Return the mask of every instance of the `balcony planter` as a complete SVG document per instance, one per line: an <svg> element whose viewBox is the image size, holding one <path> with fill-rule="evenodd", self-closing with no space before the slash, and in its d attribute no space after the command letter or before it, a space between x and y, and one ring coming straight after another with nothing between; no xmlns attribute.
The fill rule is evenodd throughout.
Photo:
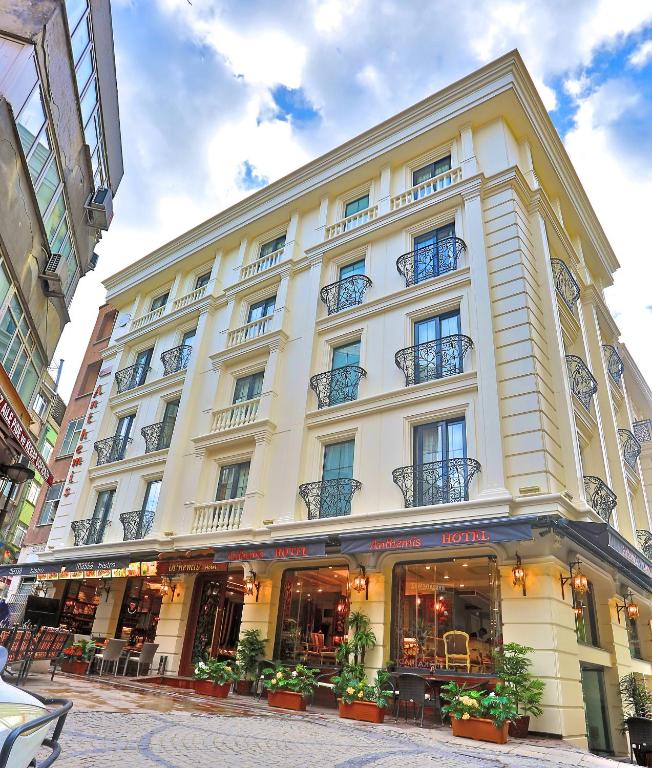
<svg viewBox="0 0 652 768"><path fill-rule="evenodd" d="M237 680L235 684L235 693L239 695L251 695L253 682L250 680L243 679L245 680Z"/></svg>
<svg viewBox="0 0 652 768"><path fill-rule="evenodd" d="M527 738L529 732L530 718L529 714L515 718L513 721L509 721L509 727L508 731L510 736L517 738Z"/></svg>
<svg viewBox="0 0 652 768"><path fill-rule="evenodd" d="M453 736L466 738L500 744L506 744L508 736L508 722L504 722L501 727L497 727L492 720L484 718L477 718L471 717L465 720L453 718L451 720Z"/></svg>
<svg viewBox="0 0 652 768"><path fill-rule="evenodd" d="M384 722L385 713L385 709L378 706L375 702L365 701L359 701L350 703L350 704L338 699L338 709L340 718L349 719L372 723L380 724Z"/></svg>
<svg viewBox="0 0 652 768"><path fill-rule="evenodd" d="M194 681L194 689L196 693L205 696L220 698L227 698L231 686L231 682L221 683L216 683L210 680L200 680L198 679Z"/></svg>
<svg viewBox="0 0 652 768"><path fill-rule="evenodd" d="M270 707L285 709L296 711L306 711L306 703L303 694L285 690L280 690L276 691L268 690L268 695L267 699Z"/></svg>
<svg viewBox="0 0 652 768"><path fill-rule="evenodd" d="M87 673L90 662L81 660L66 660L61 662L61 671L66 673L85 676Z"/></svg>

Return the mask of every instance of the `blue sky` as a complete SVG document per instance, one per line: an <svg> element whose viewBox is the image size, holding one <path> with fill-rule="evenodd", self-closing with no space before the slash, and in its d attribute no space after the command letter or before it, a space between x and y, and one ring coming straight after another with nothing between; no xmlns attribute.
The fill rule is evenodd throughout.
<svg viewBox="0 0 652 768"><path fill-rule="evenodd" d="M652 266L645 230L652 194L652 5L648 0L573 0L477 0L473 2L406 0L274 0L112 0L125 173L115 202L115 220L97 249L101 257L97 270L82 281L56 356L65 358L62 392L68 396L90 331L88 318L105 298L100 280L237 200L513 48L519 48L623 267L606 295L625 339L648 379L652 382Z"/></svg>

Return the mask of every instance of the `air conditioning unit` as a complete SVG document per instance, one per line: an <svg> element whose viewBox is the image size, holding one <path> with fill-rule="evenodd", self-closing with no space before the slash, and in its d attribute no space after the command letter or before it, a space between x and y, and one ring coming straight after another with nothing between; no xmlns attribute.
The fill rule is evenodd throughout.
<svg viewBox="0 0 652 768"><path fill-rule="evenodd" d="M63 286L66 282L67 274L67 261L59 254L53 254L48 261L44 271L38 277L44 281L44 291L46 296L63 298L65 296Z"/></svg>
<svg viewBox="0 0 652 768"><path fill-rule="evenodd" d="M93 252L91 257L89 260L89 264L88 269L91 271L95 269L97 265L99 259L99 255L95 252Z"/></svg>
<svg viewBox="0 0 652 768"><path fill-rule="evenodd" d="M85 205L89 225L97 229L108 230L113 217L112 194L110 188L100 187L95 192L90 195Z"/></svg>

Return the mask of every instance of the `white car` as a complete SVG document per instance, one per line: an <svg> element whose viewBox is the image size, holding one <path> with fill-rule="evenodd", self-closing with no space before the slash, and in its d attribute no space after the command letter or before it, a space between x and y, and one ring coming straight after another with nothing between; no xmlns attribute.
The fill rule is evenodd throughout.
<svg viewBox="0 0 652 768"><path fill-rule="evenodd" d="M67 714L73 702L61 699L51 699L26 692L9 684L0 677L0 768L46 768L54 763L61 751L58 741ZM4 670L8 656L6 648L0 646L0 675ZM38 763L35 756L43 748L49 749L49 754ZM54 721L56 721L53 734L48 739L48 734Z"/></svg>

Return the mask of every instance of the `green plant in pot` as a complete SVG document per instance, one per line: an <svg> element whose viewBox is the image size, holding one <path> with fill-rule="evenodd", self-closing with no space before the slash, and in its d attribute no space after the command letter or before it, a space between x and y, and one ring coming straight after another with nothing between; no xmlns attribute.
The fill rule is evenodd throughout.
<svg viewBox="0 0 652 768"><path fill-rule="evenodd" d="M194 688L196 692L202 695L213 696L220 698L226 698L230 688L233 683L237 678L237 671L234 662L221 662L214 658L208 657L203 661L200 661L196 664L193 675L195 679Z"/></svg>
<svg viewBox="0 0 652 768"><path fill-rule="evenodd" d="M318 670L308 668L298 663L294 669L281 666L274 668L266 668L262 673L266 676L262 683L268 694L268 704L273 707L298 711L305 711L306 705L306 699L312 696L316 683L316 677Z"/></svg>
<svg viewBox="0 0 652 768"><path fill-rule="evenodd" d="M367 615L358 611L354 611L349 614L347 621L348 628L352 630L352 634L348 639L341 643L336 656L338 662L343 664L364 665L367 651L375 647L377 643L377 639L371 627L371 621Z"/></svg>
<svg viewBox="0 0 652 768"><path fill-rule="evenodd" d="M508 725L517 715L517 710L513 699L505 684L496 684L495 691L489 691L470 688L451 682L441 687L440 694L443 701L447 702L442 708L442 714L450 717L454 736L503 744L507 741Z"/></svg>
<svg viewBox="0 0 652 768"><path fill-rule="evenodd" d="M238 679L236 683L236 692L240 694L248 694L250 693L258 661L265 654L265 640L261 640L259 629L247 629L241 635L237 646L236 655L238 675Z"/></svg>
<svg viewBox="0 0 652 768"><path fill-rule="evenodd" d="M643 675L639 673L630 673L620 678L619 686L623 707L623 712L625 717L623 730L628 730L633 755L638 765L647 765L647 748L642 748L636 745L643 743L648 744L652 743L652 694L647 687Z"/></svg>
<svg viewBox="0 0 652 768"><path fill-rule="evenodd" d="M388 705L390 692L388 688L389 673L384 670L379 670L374 681L370 682L365 675L363 669L359 666L351 665L344 668L339 675L330 679L334 685L334 692L338 701L339 717L381 724L384 720L385 709Z"/></svg>
<svg viewBox="0 0 652 768"><path fill-rule="evenodd" d="M493 653L495 673L504 685L507 693L513 700L517 714L511 722L509 731L512 736L524 738L528 735L530 716L540 716L543 712L541 705L545 685L543 681L532 676L531 671L532 662L530 655L534 652L533 648L514 643L508 643L496 649Z"/></svg>

